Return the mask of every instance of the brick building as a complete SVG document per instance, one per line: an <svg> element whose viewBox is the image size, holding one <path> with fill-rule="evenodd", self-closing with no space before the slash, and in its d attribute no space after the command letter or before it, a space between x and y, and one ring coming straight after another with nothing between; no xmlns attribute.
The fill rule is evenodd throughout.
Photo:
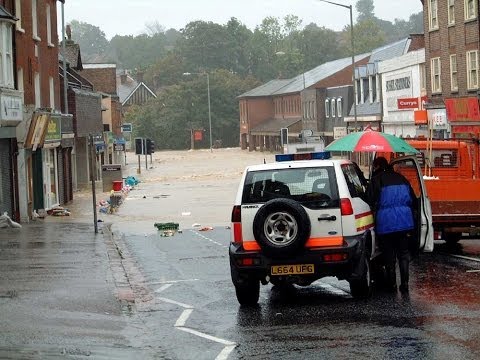
<svg viewBox="0 0 480 360"><path fill-rule="evenodd" d="M461 135L479 134L480 122L478 99L480 66L479 61L480 35L478 8L479 4L478 0L445 1L437 0L422 0L424 15L425 48L428 107L430 112L434 114L438 137L444 137Z"/></svg>

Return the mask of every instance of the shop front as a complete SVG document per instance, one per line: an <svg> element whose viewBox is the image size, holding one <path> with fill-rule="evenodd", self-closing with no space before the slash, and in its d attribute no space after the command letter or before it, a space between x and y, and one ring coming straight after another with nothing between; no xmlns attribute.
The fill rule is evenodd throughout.
<svg viewBox="0 0 480 360"><path fill-rule="evenodd" d="M9 216L16 220L19 220L18 198L17 159L18 148L17 150L16 127L23 119L23 99L20 92L12 89L0 88L0 187L0 215L7 211Z"/></svg>
<svg viewBox="0 0 480 360"><path fill-rule="evenodd" d="M61 114L51 114L49 119L42 151L43 165L43 176L44 184L43 188L44 208L48 210L60 204L59 185L63 182L63 178L60 180L59 161L59 155L62 135L61 132Z"/></svg>
<svg viewBox="0 0 480 360"><path fill-rule="evenodd" d="M451 130L451 137L456 138L478 138L480 135L480 114L479 103L477 97L465 97L461 98L457 98L445 99L446 114Z"/></svg>

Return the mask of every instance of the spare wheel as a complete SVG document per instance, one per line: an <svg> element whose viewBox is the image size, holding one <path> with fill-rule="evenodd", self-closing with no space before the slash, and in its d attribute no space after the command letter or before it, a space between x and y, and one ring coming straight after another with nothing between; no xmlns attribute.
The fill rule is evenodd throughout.
<svg viewBox="0 0 480 360"><path fill-rule="evenodd" d="M297 202L291 199L279 198L268 201L265 205L260 208L255 216L253 224L253 231L255 238L266 255L273 257L285 257L293 254L304 247L305 243L310 236L311 224L308 216L304 208Z"/></svg>

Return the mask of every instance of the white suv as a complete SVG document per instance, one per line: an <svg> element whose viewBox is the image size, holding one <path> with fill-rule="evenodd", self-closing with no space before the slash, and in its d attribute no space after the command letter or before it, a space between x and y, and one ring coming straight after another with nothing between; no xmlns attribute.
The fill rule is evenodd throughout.
<svg viewBox="0 0 480 360"><path fill-rule="evenodd" d="M367 182L358 166L350 160L329 160L329 153L315 153L292 155L277 155L277 162L247 167L241 179L232 213L232 241L229 248L231 275L239 304L250 305L258 303L260 283L270 283L280 286L291 284L305 286L322 277L331 276L348 280L353 297L368 297L372 290L372 266L379 253L375 240L373 215L365 197ZM409 161L418 168L415 158L410 156ZM293 160L296 158L311 160ZM424 184L421 178L419 184Z"/></svg>

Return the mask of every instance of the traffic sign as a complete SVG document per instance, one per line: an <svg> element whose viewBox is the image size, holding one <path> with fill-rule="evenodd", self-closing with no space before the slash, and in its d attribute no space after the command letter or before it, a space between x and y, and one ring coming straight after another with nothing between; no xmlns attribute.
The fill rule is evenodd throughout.
<svg viewBox="0 0 480 360"><path fill-rule="evenodd" d="M122 124L122 132L132 132L132 124L130 123L126 123Z"/></svg>

